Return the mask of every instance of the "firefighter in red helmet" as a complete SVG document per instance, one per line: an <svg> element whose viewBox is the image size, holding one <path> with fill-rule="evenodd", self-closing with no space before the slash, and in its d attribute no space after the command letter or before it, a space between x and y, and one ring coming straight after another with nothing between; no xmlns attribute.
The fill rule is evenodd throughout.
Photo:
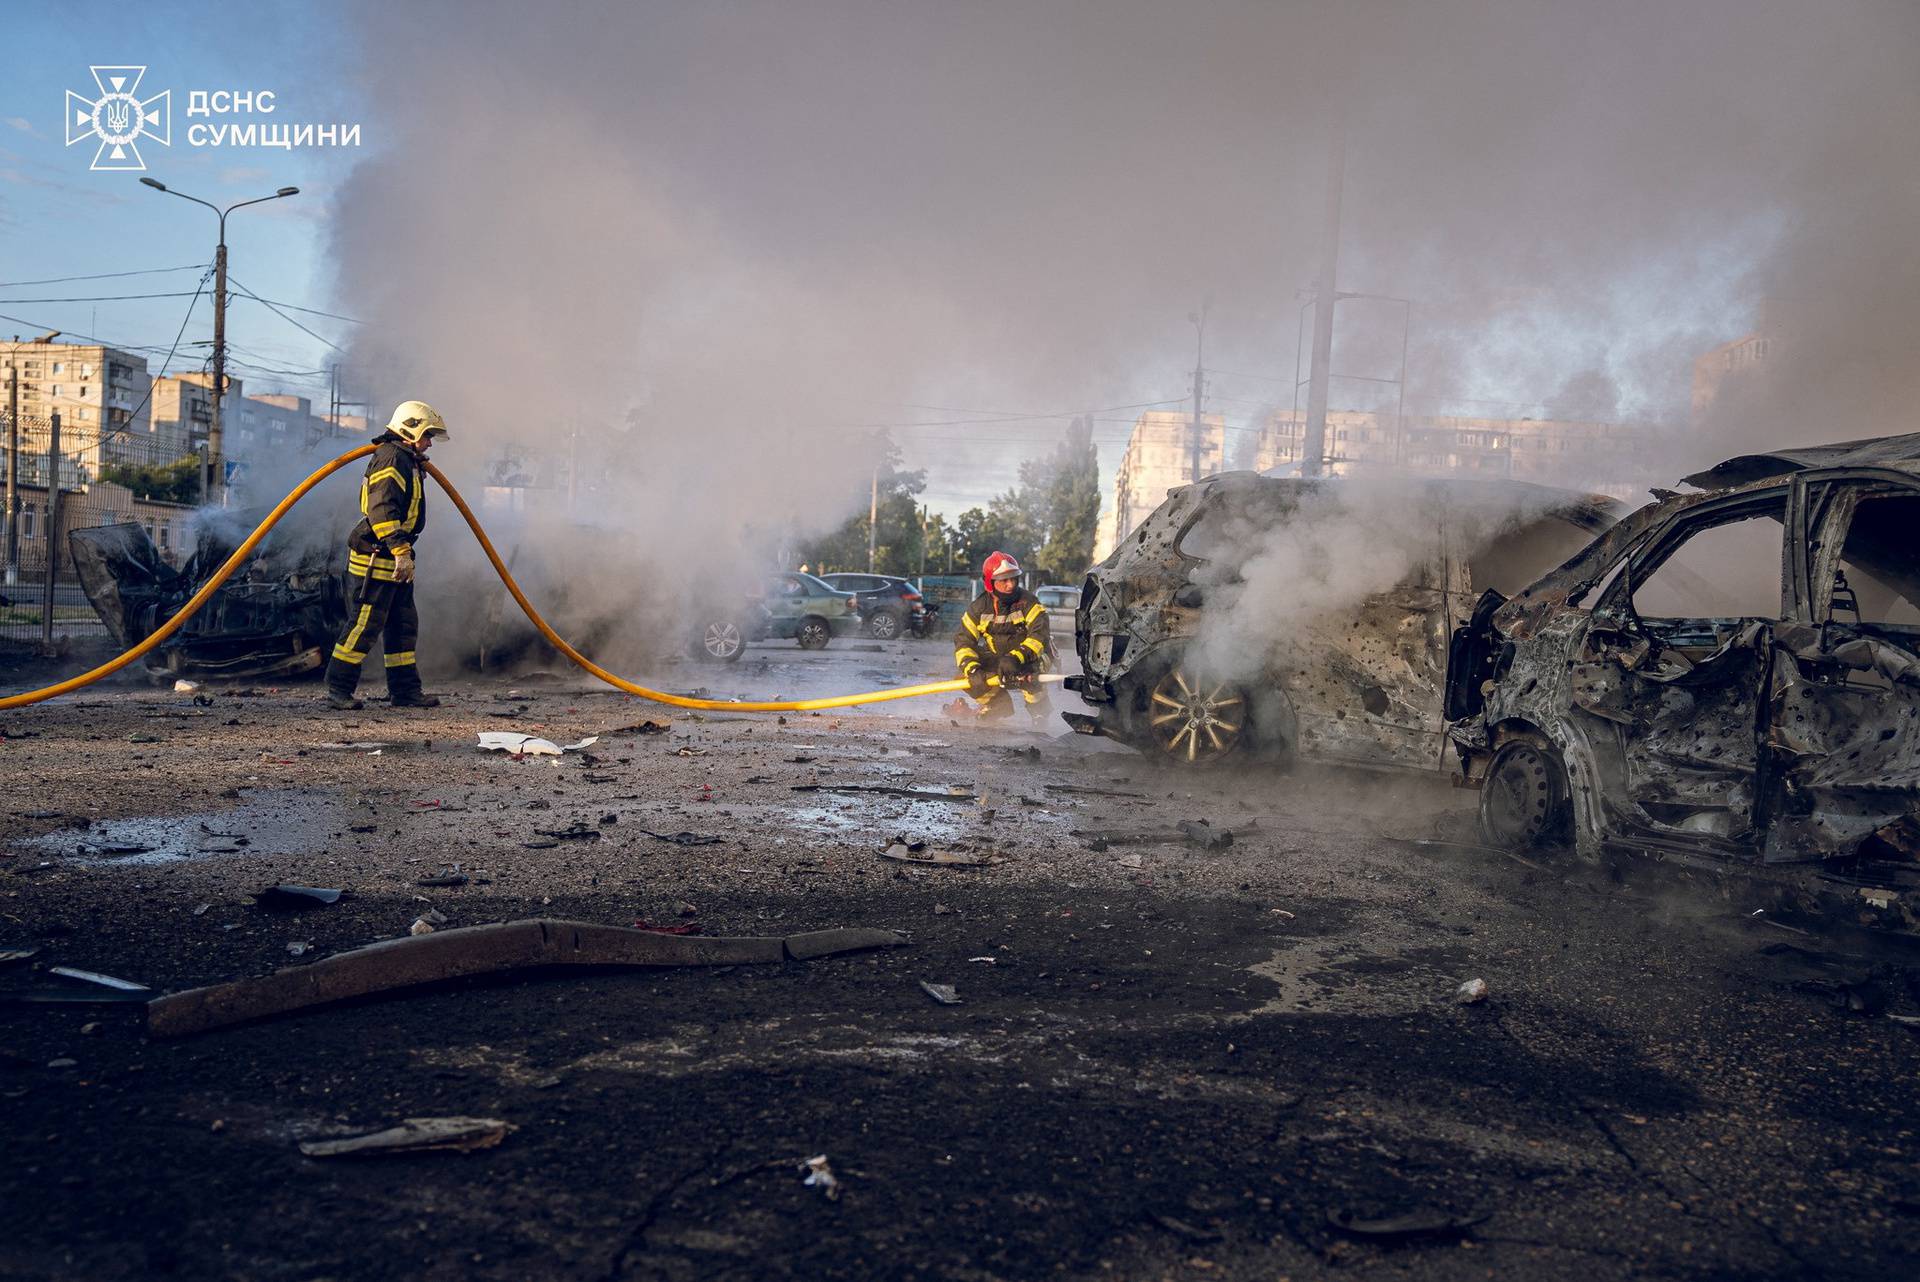
<svg viewBox="0 0 1920 1282"><path fill-rule="evenodd" d="M1036 718L1045 714L1036 677L1045 670L1052 653L1047 609L1020 585L1021 566L1013 556L997 551L986 558L981 574L985 591L968 606L954 635L955 661L983 715L1004 717L1013 711L1009 690L1017 690ZM988 677L999 677L999 686L989 686Z"/></svg>

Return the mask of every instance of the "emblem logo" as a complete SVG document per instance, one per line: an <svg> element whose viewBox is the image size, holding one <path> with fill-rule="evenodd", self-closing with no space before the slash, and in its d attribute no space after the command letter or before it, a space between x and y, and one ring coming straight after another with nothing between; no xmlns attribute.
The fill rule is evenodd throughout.
<svg viewBox="0 0 1920 1282"><path fill-rule="evenodd" d="M101 139L90 167L94 170L140 171L146 168L136 143L142 136L170 147L170 91L164 91L143 101L136 94L146 66L91 66L90 70L100 94L94 100L67 90L65 120L67 146L95 136Z"/></svg>

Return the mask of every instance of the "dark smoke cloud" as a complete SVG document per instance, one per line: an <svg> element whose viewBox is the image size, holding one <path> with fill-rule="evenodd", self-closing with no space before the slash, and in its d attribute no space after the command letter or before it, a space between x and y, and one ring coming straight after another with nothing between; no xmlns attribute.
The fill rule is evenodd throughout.
<svg viewBox="0 0 1920 1282"><path fill-rule="evenodd" d="M1920 187L1920 8L1905 0L1324 3L574 4L475 1L358 6L368 109L385 142L344 191L333 236L342 304L373 321L353 360L387 399L424 395L462 432L445 463L471 479L498 445L589 454L597 520L674 557L763 546L791 526L820 528L847 515L848 480L867 466L852 428L967 417L917 406L1059 410L1179 396L1192 350L1186 312L1210 294L1209 365L1289 374L1300 288L1312 279L1329 122L1341 116L1350 142L1341 286L1413 297L1410 409L1620 415L1671 424L1671 471L1750 443L1892 430L1915 399ZM1687 380L1694 355L1751 325L1770 296L1799 304L1792 398L1723 409L1696 434L1687 426ZM988 492L1009 483L1027 424L992 424L899 432L937 486ZM1393 316L1354 310L1341 321L1341 368L1392 373L1401 341Z"/></svg>

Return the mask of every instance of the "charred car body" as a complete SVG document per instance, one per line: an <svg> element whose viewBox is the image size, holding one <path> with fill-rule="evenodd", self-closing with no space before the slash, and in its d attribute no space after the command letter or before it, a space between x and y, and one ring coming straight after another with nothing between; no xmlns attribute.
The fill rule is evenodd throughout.
<svg viewBox="0 0 1920 1282"><path fill-rule="evenodd" d="M347 616L343 558L332 543L279 535L276 530L209 602L145 660L154 674L260 677L318 671ZM117 644L128 648L149 636L179 609L233 552L241 540L231 530L251 528L226 522L199 521L194 552L178 570L169 567L141 524L127 523L71 530L68 543L83 591Z"/></svg>
<svg viewBox="0 0 1920 1282"><path fill-rule="evenodd" d="M1467 779L1481 786L1481 824L1489 841L1516 848L1568 838L1588 858L1618 847L1708 869L1742 868L1780 886L1845 897L1870 924L1912 927L1920 877L1920 608L1920 434L1741 457L1685 479L1696 492L1665 493L1512 599L1489 594L1455 639L1447 696L1450 732Z"/></svg>
<svg viewBox="0 0 1920 1282"><path fill-rule="evenodd" d="M1231 610L1244 585L1242 570L1263 539L1293 523L1318 521L1353 481L1269 477L1238 471L1177 489L1089 575L1075 614L1075 638L1083 673L1066 681L1095 711L1065 716L1077 731L1114 737L1177 764L1203 765L1233 757L1284 756L1429 770L1447 767L1442 699L1451 631L1467 620L1477 594L1491 585L1516 589L1586 544L1615 518L1610 500L1506 480L1415 480L1394 482L1393 500L1410 513L1401 523L1409 572L1395 584L1258 636L1259 660L1223 675L1202 644L1212 610ZM1346 509L1343 520L1365 520Z"/></svg>

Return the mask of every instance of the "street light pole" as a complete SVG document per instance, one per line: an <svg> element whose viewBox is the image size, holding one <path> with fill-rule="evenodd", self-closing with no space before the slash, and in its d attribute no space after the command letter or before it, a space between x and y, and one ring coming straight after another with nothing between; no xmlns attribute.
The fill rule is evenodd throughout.
<svg viewBox="0 0 1920 1282"><path fill-rule="evenodd" d="M154 189L201 205L214 211L218 219L218 239L215 262L214 324L210 419L207 454L201 468L201 502L210 504L223 484L221 458L223 441L222 414L226 381L225 317L227 294L227 247L225 239L225 222L228 214L239 208L298 194L298 187L282 187L270 196L238 202L223 209L206 201L180 193L149 177L142 177L139 182Z"/></svg>

